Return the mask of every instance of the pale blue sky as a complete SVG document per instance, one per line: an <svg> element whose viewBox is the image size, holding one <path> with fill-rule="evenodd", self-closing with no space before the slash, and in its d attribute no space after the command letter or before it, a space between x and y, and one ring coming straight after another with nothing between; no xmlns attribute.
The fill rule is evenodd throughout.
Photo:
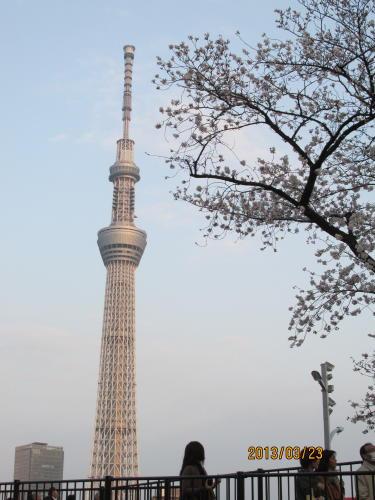
<svg viewBox="0 0 375 500"><path fill-rule="evenodd" d="M309 373L327 359L335 364L336 405L332 423L346 428L333 444L342 459L354 459L364 439L360 428L344 422L350 410L346 400L357 397L365 388L365 380L351 372L350 357L368 349L369 318L347 322L340 334L324 341L311 337L302 348L290 350L287 340L288 308L293 302L293 285L306 283L301 268L313 264L312 249L296 238L280 245L280 253L261 253L256 239L235 243L231 238L199 248L202 217L194 208L171 200L173 183L163 180L167 172L161 160L144 155L168 150L161 133L155 130L159 106L167 97L155 92L150 82L156 70L155 56L167 54L169 44L206 31L232 37L238 28L249 42L256 42L263 31L273 31L273 9L290 3L285 0L251 1L192 0L188 3L171 1L69 0L0 0L0 52L2 69L0 100L0 214L2 241L0 249L0 375L1 427L0 480L12 479L14 446L37 440L65 446L65 477L85 476L88 471L95 404L105 278L105 271L96 244L96 231L110 222L111 186L107 178L115 153L115 141L121 135L122 45L136 45L132 134L136 142L136 158L142 177L136 192L137 224L148 232L148 245L137 275L137 337L139 430L142 474L177 474L186 441L199 438L206 447L208 472L217 473L277 465L247 463L247 446L320 444L322 436L320 392ZM256 135L247 143L248 155L260 154L270 145L266 136Z"/></svg>

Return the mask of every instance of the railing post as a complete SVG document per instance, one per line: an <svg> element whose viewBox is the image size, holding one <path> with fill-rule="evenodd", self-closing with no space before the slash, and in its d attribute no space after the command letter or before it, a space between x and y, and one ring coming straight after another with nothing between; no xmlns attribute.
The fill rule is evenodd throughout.
<svg viewBox="0 0 375 500"><path fill-rule="evenodd" d="M164 500L170 500L170 480L166 478L165 483Z"/></svg>
<svg viewBox="0 0 375 500"><path fill-rule="evenodd" d="M278 500L282 500L283 499L282 482L282 477L279 476L278 479Z"/></svg>
<svg viewBox="0 0 375 500"><path fill-rule="evenodd" d="M14 480L13 492L14 492L13 496L14 500L19 500L20 481L21 480Z"/></svg>
<svg viewBox="0 0 375 500"><path fill-rule="evenodd" d="M162 488L159 481L157 483L157 487L156 500L161 500L162 498Z"/></svg>
<svg viewBox="0 0 375 500"><path fill-rule="evenodd" d="M99 500L105 500L105 488L102 486L100 486L99 491Z"/></svg>
<svg viewBox="0 0 375 500"><path fill-rule="evenodd" d="M104 496L104 500L111 500L112 496L112 481L113 477L111 476L107 476L105 477Z"/></svg>
<svg viewBox="0 0 375 500"><path fill-rule="evenodd" d="M245 476L244 472L237 472L236 476L237 481L236 490L236 500L244 500L245 496Z"/></svg>
<svg viewBox="0 0 375 500"><path fill-rule="evenodd" d="M258 494L258 500L263 500L263 478L264 470L262 469L257 469L257 471L259 474L257 479L258 485L257 484Z"/></svg>

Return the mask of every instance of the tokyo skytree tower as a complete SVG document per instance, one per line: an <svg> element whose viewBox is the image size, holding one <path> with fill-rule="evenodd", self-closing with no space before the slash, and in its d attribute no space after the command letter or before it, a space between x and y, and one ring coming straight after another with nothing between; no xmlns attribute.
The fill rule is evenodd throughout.
<svg viewBox="0 0 375 500"><path fill-rule="evenodd" d="M134 141L129 138L129 126L131 118L131 95L133 62L135 48L127 44L124 48L125 72L123 103L123 137L117 141L117 154L115 163L110 167L109 180L114 184L111 224L98 232L98 245L107 272L97 402L91 469L91 478L101 478L107 475L117 477L136 476L138 472L137 422L136 407L135 317L135 273L146 245L146 233L134 226L134 185L140 179L139 170L133 159Z"/></svg>

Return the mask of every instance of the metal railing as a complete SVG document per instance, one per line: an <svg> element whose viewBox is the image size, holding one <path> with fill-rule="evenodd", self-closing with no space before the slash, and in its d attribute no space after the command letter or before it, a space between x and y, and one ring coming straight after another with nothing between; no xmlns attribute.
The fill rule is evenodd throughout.
<svg viewBox="0 0 375 500"><path fill-rule="evenodd" d="M340 498L358 498L358 477L366 477L373 493L369 498L374 499L375 485L375 472L356 472L361 462L348 462L338 464L337 471L326 473L304 473L296 467L289 468L259 469L252 471L221 475L197 476L179 477L181 476L153 477L116 478L108 476L102 479L79 479L50 482L37 481L17 481L0 484L0 500L44 500L48 493L49 488L53 485L58 490L58 500L177 500L181 499L188 500L310 500L316 498L328 498L327 491L332 480L344 488ZM208 489L209 484L214 487Z"/></svg>

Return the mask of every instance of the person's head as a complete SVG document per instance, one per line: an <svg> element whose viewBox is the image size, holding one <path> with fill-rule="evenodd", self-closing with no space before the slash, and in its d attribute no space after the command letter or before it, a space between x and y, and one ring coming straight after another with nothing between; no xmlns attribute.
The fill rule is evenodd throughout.
<svg viewBox="0 0 375 500"><path fill-rule="evenodd" d="M192 441L187 444L185 448L184 456L181 471L181 473L185 466L191 465L196 466L199 468L203 468L203 463L205 459L205 454L203 445L197 441Z"/></svg>
<svg viewBox="0 0 375 500"><path fill-rule="evenodd" d="M70 494L67 496L67 500L75 500L76 497L75 494Z"/></svg>
<svg viewBox="0 0 375 500"><path fill-rule="evenodd" d="M318 471L323 472L334 471L336 468L337 461L336 460L336 452L332 450L323 450L321 459L320 460L318 468Z"/></svg>
<svg viewBox="0 0 375 500"><path fill-rule="evenodd" d="M361 447L359 452L362 459L367 461L373 464L375 464L375 446L371 443L367 443L362 446Z"/></svg>
<svg viewBox="0 0 375 500"><path fill-rule="evenodd" d="M319 460L317 457L318 455L314 448L309 446L305 446L301 452L300 457L300 461L301 467L303 470L307 470L312 471L316 470L319 464Z"/></svg>
<svg viewBox="0 0 375 500"><path fill-rule="evenodd" d="M58 497L58 491L55 487L51 486L48 491L48 496L52 498L57 499Z"/></svg>

